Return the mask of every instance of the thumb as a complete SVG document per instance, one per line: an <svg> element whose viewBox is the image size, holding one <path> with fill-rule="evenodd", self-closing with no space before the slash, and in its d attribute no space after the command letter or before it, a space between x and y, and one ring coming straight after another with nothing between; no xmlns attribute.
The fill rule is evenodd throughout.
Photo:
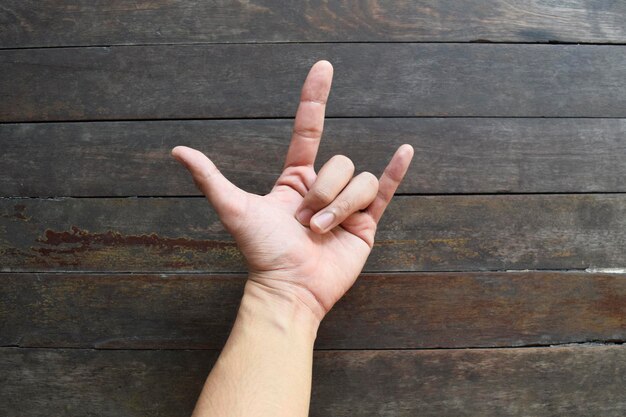
<svg viewBox="0 0 626 417"><path fill-rule="evenodd" d="M217 212L220 218L227 223L231 219L238 217L245 212L246 193L233 184L221 173L210 159L203 153L197 150L184 146L178 146L172 149L172 156L185 166L191 174L198 189L205 195Z"/></svg>

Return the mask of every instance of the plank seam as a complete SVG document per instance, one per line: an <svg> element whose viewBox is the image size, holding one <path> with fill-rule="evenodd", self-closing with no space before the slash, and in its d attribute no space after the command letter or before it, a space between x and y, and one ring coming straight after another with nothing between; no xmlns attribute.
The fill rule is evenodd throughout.
<svg viewBox="0 0 626 417"><path fill-rule="evenodd" d="M275 120L279 120L294 121L294 116L261 116L257 117L243 116L241 117L220 117L208 118L204 117L176 118L138 118L116 119L67 119L45 120L30 120L0 121L0 125L46 124L77 123L117 123L124 122L128 123L133 122L174 122L197 121L243 121L248 120L252 121ZM366 116L326 116L324 120L366 119L469 119L564 119L621 120L626 119L626 116L519 116L475 115L471 116L456 115L448 116L442 115L380 116L376 115Z"/></svg>
<svg viewBox="0 0 626 417"><path fill-rule="evenodd" d="M527 192L471 192L465 193L461 192L457 193L396 193L393 197L445 197L468 196L492 196L496 197L507 196L534 196L538 195L542 196L563 195L626 195L626 190L622 191L569 191ZM186 195L188 194L173 194L169 195L66 195L44 196L32 196L8 195L0 196L0 200L41 200L62 201L72 199L202 199L207 198L203 195L199 194Z"/></svg>
<svg viewBox="0 0 626 417"><path fill-rule="evenodd" d="M347 348L345 349L337 348L319 349L317 348L313 350L319 352L382 351L419 351L466 350L490 350L523 349L534 349L541 348L545 349L569 347L590 348L612 346L622 346L626 345L626 340L593 340L571 342L544 344L535 344L487 347L483 346L451 347L408 348ZM64 346L43 346L33 345L25 346L17 344L9 344L5 345L0 345L0 349L22 349L26 350L33 349L64 350L116 351L203 351L218 352L223 349L186 348L182 349L164 348L111 348Z"/></svg>
<svg viewBox="0 0 626 417"><path fill-rule="evenodd" d="M495 41L487 39L474 39L467 41L388 41L384 40L380 41L373 40L355 41L291 41L243 42L189 42L175 43L171 42L159 43L122 43L104 44L70 45L34 46L12 47L0 47L0 51L25 50L56 49L104 48L127 47L148 47L171 46L195 46L232 45L311 45L338 44L442 44L465 45L485 44L498 45L542 45L551 46L574 45L597 46L625 46L626 42L602 42L568 41L551 40L543 41Z"/></svg>
<svg viewBox="0 0 626 417"><path fill-rule="evenodd" d="M509 269L479 269L457 270L376 270L366 270L362 271L363 276L378 275L412 275L417 273L428 275L456 273L469 273L474 274L499 273L516 274L539 273L549 273L578 274L582 273L595 274L601 274L624 275L626 278L626 268L601 268L591 266L586 267L567 269L523 269L519 270ZM0 275L23 274L48 275L60 275L64 274L69 275L128 275L151 276L160 275L163 279L168 276L189 275L208 275L217 276L228 275L239 276L246 275L248 271L219 271L203 270L191 271L187 270L137 271L113 271L91 270L53 270L49 271L41 270L24 270L14 271L3 268L0 271Z"/></svg>

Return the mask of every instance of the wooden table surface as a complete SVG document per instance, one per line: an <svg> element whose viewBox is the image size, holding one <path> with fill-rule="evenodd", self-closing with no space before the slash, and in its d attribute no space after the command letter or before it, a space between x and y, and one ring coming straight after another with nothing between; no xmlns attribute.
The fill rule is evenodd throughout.
<svg viewBox="0 0 626 417"><path fill-rule="evenodd" d="M359 281L323 322L316 345L311 416L626 416L626 128L626 2L597 0L541 1L470 0L364 1L191 0L73 1L1 0L0 17L0 417L71 416L187 416L232 324L244 282L245 267L234 243L186 173L168 154L173 145L184 144L204 150L235 183L252 192L268 192L282 165L301 84L310 66L318 59L330 59L336 70L319 161L341 152L354 160L358 169L379 173L397 145L410 142L416 150L413 165L381 224L376 246Z"/></svg>

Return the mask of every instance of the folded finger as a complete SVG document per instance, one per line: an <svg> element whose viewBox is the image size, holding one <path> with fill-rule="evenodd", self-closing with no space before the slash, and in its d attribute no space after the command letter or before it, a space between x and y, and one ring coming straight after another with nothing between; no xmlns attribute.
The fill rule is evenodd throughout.
<svg viewBox="0 0 626 417"><path fill-rule="evenodd" d="M326 207L317 213L311 218L310 225L311 230L317 233L324 233L332 229L340 224L355 212L367 208L377 196L379 184L377 178L372 174L368 172L363 172L352 179L342 192Z"/></svg>
<svg viewBox="0 0 626 417"><path fill-rule="evenodd" d="M297 219L304 225L308 225L310 220L314 213L330 204L339 194L350 181L354 173L355 167L350 159L342 155L335 155L321 168L314 183L306 194L300 206L296 212Z"/></svg>

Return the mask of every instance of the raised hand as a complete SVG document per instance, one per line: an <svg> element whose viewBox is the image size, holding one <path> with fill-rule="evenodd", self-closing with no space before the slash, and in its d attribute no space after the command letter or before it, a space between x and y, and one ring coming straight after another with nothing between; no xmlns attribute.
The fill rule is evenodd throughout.
<svg viewBox="0 0 626 417"><path fill-rule="evenodd" d="M373 246L376 226L407 170L413 155L411 145L403 145L397 150L379 180L372 173L364 172L354 176L354 165L346 156L333 156L316 174L314 164L323 130L325 108L332 80L333 68L328 61L319 61L311 69L303 86L292 137L282 173L270 193L264 196L247 193L230 182L202 152L183 146L174 147L172 153L191 173L196 184L214 207L226 229L233 235L248 264L250 284L256 285L279 297L295 297L305 305L321 320L334 304L355 282Z"/></svg>

